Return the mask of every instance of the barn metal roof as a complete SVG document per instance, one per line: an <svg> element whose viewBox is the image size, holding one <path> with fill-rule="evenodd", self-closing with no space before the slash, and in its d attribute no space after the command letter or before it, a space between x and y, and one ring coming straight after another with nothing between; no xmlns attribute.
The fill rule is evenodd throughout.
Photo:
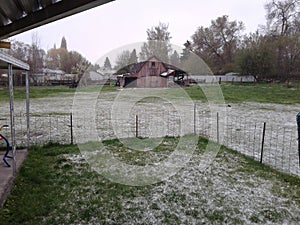
<svg viewBox="0 0 300 225"><path fill-rule="evenodd" d="M0 40L1 40L28 30L51 22L83 11L106 3L110 2L115 0L0 0Z"/></svg>

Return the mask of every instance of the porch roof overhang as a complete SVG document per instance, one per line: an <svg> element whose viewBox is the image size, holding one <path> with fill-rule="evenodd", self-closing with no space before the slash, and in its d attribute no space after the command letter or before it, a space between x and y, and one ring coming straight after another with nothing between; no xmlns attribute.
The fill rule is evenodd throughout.
<svg viewBox="0 0 300 225"><path fill-rule="evenodd" d="M0 53L0 69L7 69L8 67L8 65L12 65L12 69L17 70L22 70L29 71L30 67L27 63L24 63L24 62L17 59L5 53L1 52Z"/></svg>
<svg viewBox="0 0 300 225"><path fill-rule="evenodd" d="M69 16L92 8L98 6L99 6L115 0L7 0L5 1L1 1L0 8L0 40L7 38L37 27Z"/></svg>

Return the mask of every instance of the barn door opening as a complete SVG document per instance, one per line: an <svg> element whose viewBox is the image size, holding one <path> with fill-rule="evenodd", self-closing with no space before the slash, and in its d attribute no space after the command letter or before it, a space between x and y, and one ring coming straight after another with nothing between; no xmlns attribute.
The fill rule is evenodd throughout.
<svg viewBox="0 0 300 225"><path fill-rule="evenodd" d="M125 87L137 87L137 78L135 77L125 77Z"/></svg>

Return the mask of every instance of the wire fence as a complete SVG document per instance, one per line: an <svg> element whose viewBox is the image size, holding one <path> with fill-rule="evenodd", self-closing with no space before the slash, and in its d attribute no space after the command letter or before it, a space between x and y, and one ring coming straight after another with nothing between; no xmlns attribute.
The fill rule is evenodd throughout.
<svg viewBox="0 0 300 225"><path fill-rule="evenodd" d="M37 115L33 114L35 115L30 115L30 145L37 145L39 146L51 142L63 144L67 144L71 143L71 125L70 114L41 114ZM26 115L21 113L15 116L16 141L16 145L19 147L27 146L27 126ZM0 116L1 119L0 124L10 124L10 120L4 116ZM3 134L8 137L9 140L11 140L10 128L2 131Z"/></svg>
<svg viewBox="0 0 300 225"><path fill-rule="evenodd" d="M260 162L268 165L280 171L300 177L300 157L298 147L298 138L296 120L295 121L295 126L281 126L259 121L256 121L248 117L234 117L229 115L222 118L216 112L210 119L217 121L215 126L210 120L206 112L197 112L196 121L195 125L196 129L196 134L207 137L213 140L221 139L220 144L237 151L254 159ZM208 130L214 130L217 134L213 137L209 136Z"/></svg>
<svg viewBox="0 0 300 225"><path fill-rule="evenodd" d="M296 121L294 126L280 126L253 120L247 117L234 117L229 115L225 116L221 113L204 110L196 105L187 108L184 116L170 104L166 104L162 107L154 104L147 109L141 104L134 107L128 116L117 116L112 116L111 112L99 113L93 121L89 119L92 115L86 113L74 119L72 114L43 114L30 116L30 145L41 145L51 142L64 144L85 142L77 136L73 138L73 129L81 129L83 132L91 130L91 126L95 128L100 140L114 139L115 138L147 137L151 138L169 136L174 137L192 133L202 136L219 143L229 148L251 157L276 169L292 175L300 176L299 162L298 141ZM26 134L26 115L20 114L15 116L16 126L16 134L17 146L26 146L27 137ZM0 124L9 124L9 120L0 115ZM9 129L1 132L10 139Z"/></svg>
<svg viewBox="0 0 300 225"><path fill-rule="evenodd" d="M224 140L224 145L228 147L251 157L256 160L271 166L281 171L291 174L300 175L299 170L298 139L297 141L297 130L290 127L282 127L254 121L248 121L244 118L227 118L228 122L226 129L226 137Z"/></svg>

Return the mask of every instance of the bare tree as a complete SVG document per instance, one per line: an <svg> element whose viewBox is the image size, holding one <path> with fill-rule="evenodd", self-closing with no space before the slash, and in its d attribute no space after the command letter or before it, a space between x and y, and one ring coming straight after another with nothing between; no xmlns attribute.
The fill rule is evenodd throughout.
<svg viewBox="0 0 300 225"><path fill-rule="evenodd" d="M32 42L30 47L29 50L28 64L30 65L30 71L31 77L34 82L35 86L37 83L36 76L33 76L42 71L44 66L45 52L40 46L41 44L40 38L38 35L38 33L33 33L32 36Z"/></svg>
<svg viewBox="0 0 300 225"><path fill-rule="evenodd" d="M118 55L115 63L116 63L115 69L120 69L126 66L131 63L130 62L131 54L129 50L125 50L123 51Z"/></svg>
<svg viewBox="0 0 300 225"><path fill-rule="evenodd" d="M267 12L266 18L267 16L267 27L271 33L276 34L280 34L281 36L290 34L293 30L293 26L295 26L298 22L299 14L300 0L273 0L268 3L264 6Z"/></svg>

